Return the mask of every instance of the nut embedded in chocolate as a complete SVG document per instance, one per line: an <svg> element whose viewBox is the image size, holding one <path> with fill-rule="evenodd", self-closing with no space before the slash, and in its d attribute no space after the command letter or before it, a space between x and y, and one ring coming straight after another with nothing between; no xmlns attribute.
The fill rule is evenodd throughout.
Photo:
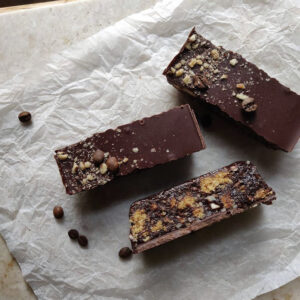
<svg viewBox="0 0 300 300"><path fill-rule="evenodd" d="M100 164L104 159L104 153L103 151L98 149L99 150L96 150L93 156L93 160L95 164Z"/></svg>
<svg viewBox="0 0 300 300"><path fill-rule="evenodd" d="M288 152L292 151L299 139L300 117L299 119L300 107L300 95L298 95L272 78L265 72L253 64L243 58L240 54L229 51L221 47L217 47L198 33L194 28L178 54L172 60L163 73L166 77L169 83L179 90L195 97L201 101L208 104L217 111L235 120L237 123L246 127L253 131L259 138L273 148L279 148ZM186 84L183 76L188 73L191 77L204 75L209 81L209 89L203 90L193 84ZM255 99L255 105L248 107L244 111L233 96L242 101L246 95ZM184 75L181 77L176 77L171 71L177 63L183 61L189 62L184 65ZM189 39L192 35L195 40L192 44ZM196 49L192 48L194 43L199 45ZM198 66L198 60L204 63ZM255 110L255 113L248 115ZM186 46L188 42L189 47Z"/></svg>
<svg viewBox="0 0 300 300"><path fill-rule="evenodd" d="M79 233L76 229L72 229L68 231L68 234L71 239L77 239L79 237Z"/></svg>
<svg viewBox="0 0 300 300"><path fill-rule="evenodd" d="M85 247L88 245L88 239L85 237L87 236L81 235L78 237L78 242L80 246Z"/></svg>
<svg viewBox="0 0 300 300"><path fill-rule="evenodd" d="M127 258L132 255L132 250L128 247L124 247L122 248L121 248L119 252L119 256L122 258Z"/></svg>
<svg viewBox="0 0 300 300"><path fill-rule="evenodd" d="M109 157L106 162L107 166L109 171L114 172L118 170L119 166L118 159L117 161L116 157Z"/></svg>
<svg viewBox="0 0 300 300"><path fill-rule="evenodd" d="M63 217L64 215L64 211L62 207L60 206L55 206L53 210L53 214L55 218L59 219Z"/></svg>
<svg viewBox="0 0 300 300"><path fill-rule="evenodd" d="M87 139L78 143L63 148L55 151L55 157L62 179L64 185L68 194L74 194L101 186L113 180L117 177L128 175L136 170L151 168L158 164L163 164L168 162L185 156L205 148L205 145L196 119L194 113L188 105L174 108L161 114L144 119L145 125L141 127L141 123L137 121L121 126L114 130L108 130L104 132L98 133ZM178 125L178 120L184 120L180 130L175 127ZM104 151L104 155L97 159L98 150ZM96 151L96 161L104 160L98 164L95 163L93 158ZM163 140L164 146L163 151L159 151ZM117 161L120 166L116 172L112 171L118 166ZM186 140L182 144L180 140ZM185 139L188 134L189 139ZM113 160L109 157L115 157ZM150 149L154 148L154 152Z"/></svg>
<svg viewBox="0 0 300 300"><path fill-rule="evenodd" d="M24 111L22 112L18 115L19 121L23 123L27 123L27 122L31 121L31 116L30 112Z"/></svg>
<svg viewBox="0 0 300 300"><path fill-rule="evenodd" d="M259 174L255 166L249 162L242 161L224 167L218 170L200 176L172 188L133 203L130 208L129 219L131 224L129 237L131 241L133 253L139 253L178 238L222 220L262 204L270 204L276 199L275 192L267 185Z"/></svg>
<svg viewBox="0 0 300 300"><path fill-rule="evenodd" d="M254 101L254 99L250 97L248 97L242 101L242 107L245 112L250 112L248 113L252 112L256 111L256 110L258 106Z"/></svg>
<svg viewBox="0 0 300 300"><path fill-rule="evenodd" d="M204 77L197 76L195 76L193 77L194 81L194 86L200 89L200 90L204 90L208 88L208 83L207 79L203 76Z"/></svg>

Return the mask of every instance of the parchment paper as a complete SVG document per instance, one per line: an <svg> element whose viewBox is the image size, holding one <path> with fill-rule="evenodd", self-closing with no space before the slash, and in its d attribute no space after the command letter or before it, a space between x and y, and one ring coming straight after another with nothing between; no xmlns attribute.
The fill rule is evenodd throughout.
<svg viewBox="0 0 300 300"><path fill-rule="evenodd" d="M177 52L192 27L196 24L204 36L225 47L239 52L295 91L300 92L299 84L300 6L299 1L192 1L172 0L160 2L153 8L126 18L62 53L54 56L49 64L26 71L0 87L1 161L0 230L21 267L25 278L40 299L249 299L280 286L300 275L300 165L300 144L290 153L271 150L252 138L245 135L232 124L214 115L213 128L203 131L208 149L184 159L119 179L97 190L74 196L66 196L53 155L55 148L76 142L97 132L166 110L190 99L169 86L162 74L163 69ZM129 228L128 211L130 203L137 199L235 161L245 159L254 162L267 181L277 192L278 200L270 207L258 208L238 216L125 261L119 260L118 249L129 244L128 235ZM81 249L77 243L69 240L66 231L74 227L89 238L89 249ZM21 110L32 111L33 123L29 126L22 126L16 118ZM57 203L64 207L65 217L61 222L53 219L52 210Z"/></svg>

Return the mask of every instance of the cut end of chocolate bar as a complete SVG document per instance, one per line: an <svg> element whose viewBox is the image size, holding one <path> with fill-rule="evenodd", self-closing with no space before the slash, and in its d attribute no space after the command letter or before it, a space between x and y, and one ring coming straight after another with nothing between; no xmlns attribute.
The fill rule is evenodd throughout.
<svg viewBox="0 0 300 300"><path fill-rule="evenodd" d="M129 216L131 225L130 230L130 240L132 245L133 253L139 253L173 240L205 227L234 215L255 207L261 204L271 204L276 198L275 193L264 181L257 171L256 167L249 162L237 162L230 165L188 181L171 189L164 191L145 199L134 202L130 208Z"/></svg>
<svg viewBox="0 0 300 300"><path fill-rule="evenodd" d="M205 149L205 144L198 123L194 114L189 105L183 105L174 108L166 112L121 126L114 130L110 129L104 132L95 134L91 137L85 140L80 142L55 151L55 158L58 165L62 180L68 194L73 194L92 189L105 184L117 177L126 175L135 171L149 168L172 161L179 159L200 150Z"/></svg>
<svg viewBox="0 0 300 300"><path fill-rule="evenodd" d="M287 151L292 151L300 136L300 96L293 92L253 64L247 61L240 55L216 46L199 34L194 28L189 35L187 40L179 52L163 72L169 83L179 90L189 94L209 104L214 108L224 113L233 120L254 132L259 138L274 148L278 148Z"/></svg>

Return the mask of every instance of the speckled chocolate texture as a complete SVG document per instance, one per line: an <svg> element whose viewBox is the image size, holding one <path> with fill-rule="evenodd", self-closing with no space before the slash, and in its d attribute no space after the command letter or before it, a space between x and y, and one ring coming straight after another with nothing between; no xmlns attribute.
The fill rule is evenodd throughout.
<svg viewBox="0 0 300 300"><path fill-rule="evenodd" d="M170 241L244 211L262 204L272 204L272 201L276 199L275 193L264 181L253 164L248 161L246 162L237 162L210 173L201 176L170 189L144 199L135 202L131 205L129 215L131 225L130 230L130 238L132 245L133 253L139 253Z"/></svg>
<svg viewBox="0 0 300 300"><path fill-rule="evenodd" d="M204 101L225 114L238 123L248 128L269 145L275 148L279 148L285 151L292 151L300 136L300 96L293 92L250 62L246 61L241 55L228 51L221 47L217 47L200 35L193 29L183 47L171 62L164 72L169 83L179 90L187 93Z"/></svg>
<svg viewBox="0 0 300 300"><path fill-rule="evenodd" d="M55 151L55 158L58 165L62 180L68 194L75 194L82 191L90 190L98 186L103 185L110 181L116 177L126 175L134 171L153 167L159 164L163 164L183 157L205 148L205 144L200 132L198 124L194 114L189 105L183 105L174 108L166 112L125 125L121 126L114 130L110 129L102 133L98 133L89 138L80 142ZM120 168L113 172L109 170L109 161L110 156L116 158ZM100 163L93 162L93 157L96 150L102 150L104 153L104 160Z"/></svg>

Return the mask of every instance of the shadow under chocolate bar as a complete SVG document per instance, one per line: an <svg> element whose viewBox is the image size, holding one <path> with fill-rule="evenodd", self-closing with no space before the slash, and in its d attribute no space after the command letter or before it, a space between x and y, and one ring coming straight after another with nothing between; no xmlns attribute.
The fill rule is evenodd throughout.
<svg viewBox="0 0 300 300"><path fill-rule="evenodd" d="M241 161L230 165L188 181L182 184L149 197L135 202L131 205L129 215L131 225L130 230L130 239L132 246L133 253L139 253L181 237L234 215L255 207L261 204L271 204L276 198L275 193L264 181L253 164Z"/></svg>
<svg viewBox="0 0 300 300"><path fill-rule="evenodd" d="M216 46L196 32L195 27L189 35L187 40L179 52L164 71L169 83L179 90L198 98L216 108L238 123L249 129L270 146L291 152L300 138L300 96L281 84L265 72L246 60L241 55Z"/></svg>
<svg viewBox="0 0 300 300"><path fill-rule="evenodd" d="M197 120L193 112L189 105L183 105L174 108L166 112L124 125L120 126L114 130L110 129L101 133L97 133L83 141L63 148L55 151L55 157L62 179L64 185L68 194L73 194L92 189L105 184L117 177L126 175L135 171L149 168L182 158L195 152L206 148Z"/></svg>

